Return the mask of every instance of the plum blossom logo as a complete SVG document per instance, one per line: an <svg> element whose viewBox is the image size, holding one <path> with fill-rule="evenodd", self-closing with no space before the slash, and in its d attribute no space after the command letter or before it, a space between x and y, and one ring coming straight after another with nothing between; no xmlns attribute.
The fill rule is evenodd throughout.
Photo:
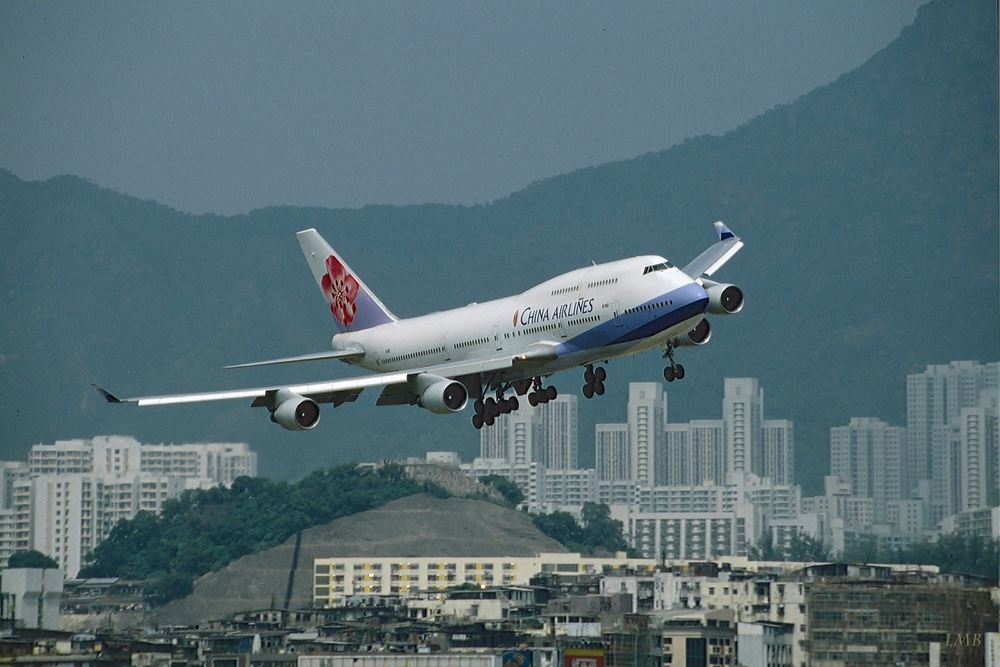
<svg viewBox="0 0 1000 667"><path fill-rule="evenodd" d="M323 292L330 305L330 309L336 321L346 327L352 323L356 312L355 301L359 288L359 282L346 271L342 263L335 256L331 255L326 260L326 274L322 277L321 286Z"/></svg>

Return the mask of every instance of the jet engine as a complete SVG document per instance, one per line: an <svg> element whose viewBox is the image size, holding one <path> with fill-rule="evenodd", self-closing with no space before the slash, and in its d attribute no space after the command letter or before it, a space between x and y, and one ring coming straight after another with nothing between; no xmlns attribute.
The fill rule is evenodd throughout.
<svg viewBox="0 0 1000 667"><path fill-rule="evenodd" d="M674 347L688 347L704 345L711 339L711 328L707 319L703 318L695 328L689 332L678 337L673 341Z"/></svg>
<svg viewBox="0 0 1000 667"><path fill-rule="evenodd" d="M410 389L418 396L418 406L438 414L446 414L462 410L467 405L468 391L462 383L437 376L421 373L409 380Z"/></svg>
<svg viewBox="0 0 1000 667"><path fill-rule="evenodd" d="M716 315L726 315L739 312L743 308L744 300L742 291L734 285L716 283L712 281L702 279L703 286L709 298L708 313Z"/></svg>
<svg viewBox="0 0 1000 667"><path fill-rule="evenodd" d="M320 414L318 405L314 400L295 394L286 389L280 389L273 400L275 406L270 415L271 420L286 429L294 431L309 430L315 427L318 423Z"/></svg>

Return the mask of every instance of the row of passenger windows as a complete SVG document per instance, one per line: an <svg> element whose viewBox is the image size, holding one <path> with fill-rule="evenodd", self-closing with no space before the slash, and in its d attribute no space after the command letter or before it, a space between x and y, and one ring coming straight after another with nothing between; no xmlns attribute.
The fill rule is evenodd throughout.
<svg viewBox="0 0 1000 667"><path fill-rule="evenodd" d="M444 346L440 346L435 348L400 355L386 359L380 360L380 364L392 364L400 361L412 359L432 354L444 353Z"/></svg>
<svg viewBox="0 0 1000 667"><path fill-rule="evenodd" d="M479 345L488 343L488 338L483 338L457 343L454 347L457 349L461 349L470 346L475 345Z"/></svg>
<svg viewBox="0 0 1000 667"><path fill-rule="evenodd" d="M657 308L661 308L672 304L672 300L666 300L668 301L659 302L651 304L646 304L633 308L627 309L625 313L630 313L653 310Z"/></svg>
<svg viewBox="0 0 1000 667"><path fill-rule="evenodd" d="M588 288L593 288L610 284L614 284L618 282L618 278L611 278L593 282L588 284Z"/></svg>
<svg viewBox="0 0 1000 667"><path fill-rule="evenodd" d="M551 293L552 296L554 296L576 291L580 290L578 285L576 286L569 287L553 290Z"/></svg>

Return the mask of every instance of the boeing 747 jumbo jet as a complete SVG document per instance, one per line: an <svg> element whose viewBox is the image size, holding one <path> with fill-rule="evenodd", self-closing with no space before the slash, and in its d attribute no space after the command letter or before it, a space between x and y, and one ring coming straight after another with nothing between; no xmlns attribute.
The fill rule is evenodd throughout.
<svg viewBox="0 0 1000 667"><path fill-rule="evenodd" d="M557 389L544 381L554 373L576 367L584 368L583 395L588 399L604 393L605 368L596 364L615 358L659 348L670 364L662 372L667 383L684 378L685 370L674 359L675 348L702 345L710 340L710 327L705 314L726 315L741 311L744 298L738 286L714 282L709 278L744 245L722 222L715 223L719 240L680 270L661 256L641 256L578 269L553 278L514 296L408 319L397 319L313 228L295 234L339 331L331 340L332 351L227 367L234 368L334 359L375 372L370 375L311 384L204 393L120 399L94 384L108 402L150 406L252 398L251 407L266 407L272 421L289 430L312 430L320 419L319 403L352 403L366 387L382 388L375 405L416 405L439 414L462 411L471 397L474 402L473 426L491 426L499 415L517 410L524 395L532 406L556 399Z"/></svg>

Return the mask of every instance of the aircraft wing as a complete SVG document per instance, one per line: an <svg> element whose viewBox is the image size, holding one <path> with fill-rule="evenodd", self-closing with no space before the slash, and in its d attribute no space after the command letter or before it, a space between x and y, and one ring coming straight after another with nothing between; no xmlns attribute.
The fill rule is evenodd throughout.
<svg viewBox="0 0 1000 667"><path fill-rule="evenodd" d="M540 364L555 358L554 344L539 343L515 355L496 355L489 358L447 363L401 371L314 383L279 387L275 386L247 389L172 395L119 398L96 384L94 388L110 403L134 403L141 407L226 400L253 399L252 407L268 406L277 392L283 388L302 397L310 398L318 403L332 403L339 405L345 402L353 402L366 387L397 387L391 394L402 395L399 385L406 386L415 375L426 374L450 379L481 373L492 373L520 366Z"/></svg>
<svg viewBox="0 0 1000 667"><path fill-rule="evenodd" d="M721 222L715 222L714 225L720 241L705 250L683 268L683 272L692 278L697 279L703 276L710 276L723 265L743 247L743 243L740 238L736 236Z"/></svg>
<svg viewBox="0 0 1000 667"><path fill-rule="evenodd" d="M327 352L322 352L284 358L225 366L224 369L231 369L255 367L269 365L274 365L310 361L330 359L347 359L364 357L364 350L347 349L349 350L339 350Z"/></svg>

